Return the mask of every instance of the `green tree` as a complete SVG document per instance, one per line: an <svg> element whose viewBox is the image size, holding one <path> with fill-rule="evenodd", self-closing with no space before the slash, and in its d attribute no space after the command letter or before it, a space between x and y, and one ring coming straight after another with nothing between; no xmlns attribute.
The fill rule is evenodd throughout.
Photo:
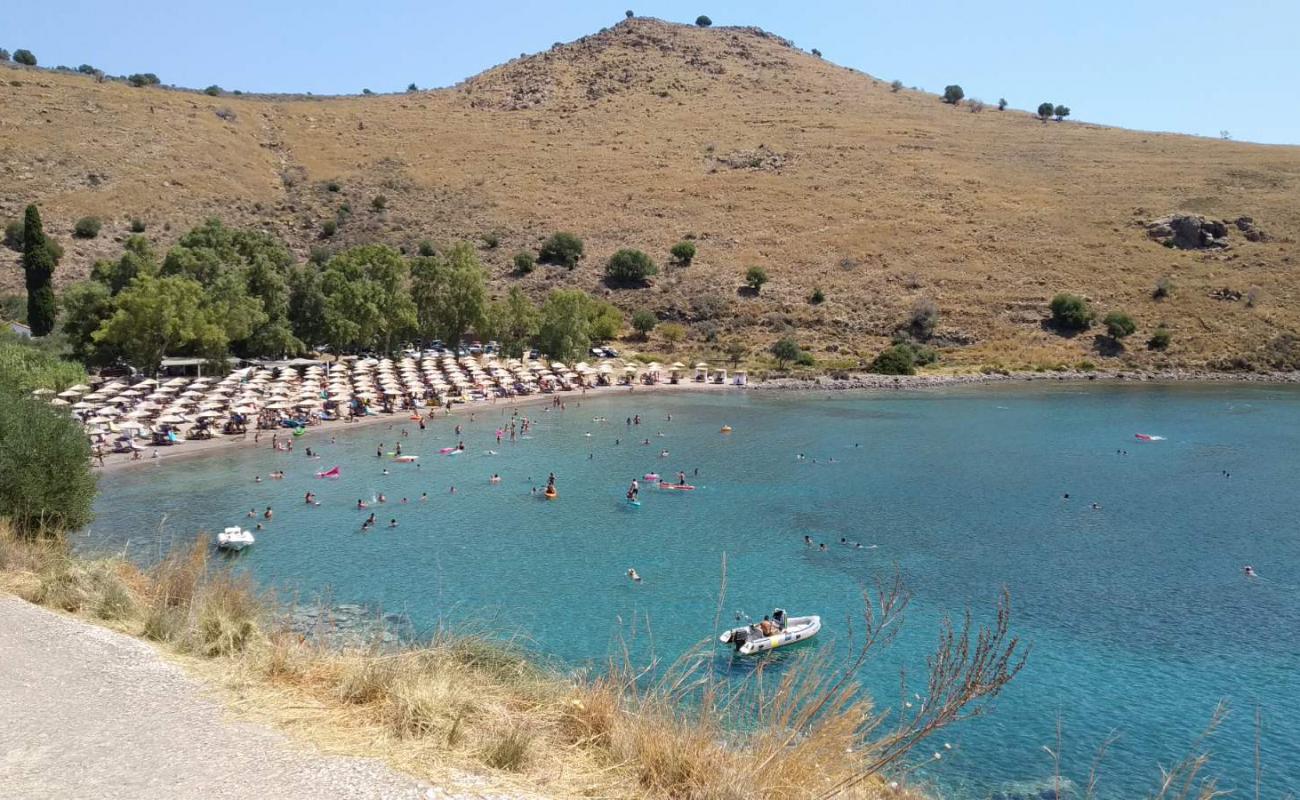
<svg viewBox="0 0 1300 800"><path fill-rule="evenodd" d="M537 335L540 323L540 315L535 305L519 287L512 287L504 301L490 303L486 314L487 319L485 336L498 340L503 352L509 357L519 358Z"/></svg>
<svg viewBox="0 0 1300 800"><path fill-rule="evenodd" d="M59 391L86 380L84 365L59 358L59 348L50 346L44 341L21 337L4 329L0 329L0 391L14 391L21 395L26 395L36 389L48 389Z"/></svg>
<svg viewBox="0 0 1300 800"><path fill-rule="evenodd" d="M551 292L543 303L537 340L539 348L550 357L567 360L587 352L591 344L590 298L584 291L558 289Z"/></svg>
<svg viewBox="0 0 1300 800"><path fill-rule="evenodd" d="M582 240L572 233L564 232L557 232L545 241L539 251L539 259L542 263L546 263L558 265L573 269L584 254L584 246Z"/></svg>
<svg viewBox="0 0 1300 800"><path fill-rule="evenodd" d="M416 83L412 82L408 84L407 92L411 93L419 91Z"/></svg>
<svg viewBox="0 0 1300 800"><path fill-rule="evenodd" d="M28 301L28 323L34 336L47 336L53 329L57 312L56 302L52 284L52 276L61 254L57 247L45 234L37 205L33 204L26 207L24 221L22 265L24 269Z"/></svg>
<svg viewBox="0 0 1300 800"><path fill-rule="evenodd" d="M675 350L677 344L684 340L686 333L685 327L679 323L673 322L668 322L658 327L660 334L668 346L669 351Z"/></svg>
<svg viewBox="0 0 1300 800"><path fill-rule="evenodd" d="M783 368L793 361L797 360L802 351L795 340L788 337L777 340L771 347L770 351L777 360L779 365Z"/></svg>
<svg viewBox="0 0 1300 800"><path fill-rule="evenodd" d="M466 332L483 324L487 301L486 276L472 246L460 241L445 254L416 258L411 265L411 296L416 310L419 334L426 340L440 338L452 347L457 346Z"/></svg>
<svg viewBox="0 0 1300 800"><path fill-rule="evenodd" d="M15 63L27 66L37 66L37 60L35 55L29 49L16 49L13 54L13 59Z"/></svg>
<svg viewBox="0 0 1300 800"><path fill-rule="evenodd" d="M1004 111L1008 105L1008 101L1004 98L999 98L997 105L999 111Z"/></svg>
<svg viewBox="0 0 1300 800"><path fill-rule="evenodd" d="M1056 121L1063 121L1064 118L1070 115L1070 110L1068 106L1060 105L1059 104L1054 107L1053 111Z"/></svg>
<svg viewBox="0 0 1300 800"><path fill-rule="evenodd" d="M91 451L87 437L73 418L42 401L0 388L0 517L7 518L18 534L29 537L78 530L90 522L96 489L96 479L90 468Z"/></svg>
<svg viewBox="0 0 1300 800"><path fill-rule="evenodd" d="M590 326L590 336L593 341L604 341L616 338L622 330L625 320L623 313L619 308L611 303L589 297L588 315Z"/></svg>
<svg viewBox="0 0 1300 800"><path fill-rule="evenodd" d="M1054 112L1055 108L1054 104L1049 102L1043 102L1037 108L1037 116L1044 122L1051 118Z"/></svg>
<svg viewBox="0 0 1300 800"><path fill-rule="evenodd" d="M329 342L328 328L326 324L327 304L322 285L321 271L317 265L309 264L296 268L291 272L289 280L289 319L294 336L308 347L313 347Z"/></svg>
<svg viewBox="0 0 1300 800"><path fill-rule="evenodd" d="M0 63L8 62L11 58L10 52L6 49L0 47Z"/></svg>
<svg viewBox="0 0 1300 800"><path fill-rule="evenodd" d="M887 348L877 355L868 367L872 373L891 375L914 375L916 370L916 354L912 347L904 343L898 343Z"/></svg>
<svg viewBox="0 0 1300 800"><path fill-rule="evenodd" d="M1095 316L1085 299L1076 295L1065 293L1059 293L1053 298L1049 305L1052 323L1060 330L1069 331L1082 331L1091 326Z"/></svg>
<svg viewBox="0 0 1300 800"><path fill-rule="evenodd" d="M749 347L744 342L737 339L729 341L726 345L725 350L727 357L734 369L749 353Z"/></svg>
<svg viewBox="0 0 1300 800"><path fill-rule="evenodd" d="M621 249L610 258L605 271L606 278L610 283L618 285L642 285L651 276L657 274L658 268L647 254L639 250L631 249Z"/></svg>
<svg viewBox="0 0 1300 800"><path fill-rule="evenodd" d="M695 23L698 27L709 27L713 24L711 19L705 15L701 15L696 18Z"/></svg>
<svg viewBox="0 0 1300 800"><path fill-rule="evenodd" d="M652 312L646 309L641 309L634 312L631 322L633 328L644 341L647 338L649 333L654 329L658 321L656 315Z"/></svg>
<svg viewBox="0 0 1300 800"><path fill-rule="evenodd" d="M159 77L153 73L136 73L128 76L127 81L130 85L137 88L156 85L160 83Z"/></svg>
<svg viewBox="0 0 1300 800"><path fill-rule="evenodd" d="M954 105L958 105L964 97L964 91L960 85L946 85L942 98L943 102Z"/></svg>
<svg viewBox="0 0 1300 800"><path fill-rule="evenodd" d="M384 245L365 245L344 250L332 257L323 271L322 286L326 300L326 325L328 342L340 350L377 347L387 354L400 338L417 328L416 308L406 287L409 274L409 265L395 249Z"/></svg>
<svg viewBox="0 0 1300 800"><path fill-rule="evenodd" d="M221 95L223 91L219 85L214 84L207 87L203 90L204 94L215 97Z"/></svg>
<svg viewBox="0 0 1300 800"><path fill-rule="evenodd" d="M101 260L94 265L91 275L92 279L105 285L113 295L120 293L138 275L143 274L156 275L159 270L157 258L148 240L142 236L135 235L128 238L124 246L124 252L117 262Z"/></svg>
<svg viewBox="0 0 1300 800"><path fill-rule="evenodd" d="M697 253L697 249L695 244L689 241L683 240L674 245L670 251L673 258L682 266L690 266Z"/></svg>
<svg viewBox="0 0 1300 800"><path fill-rule="evenodd" d="M1103 321L1109 336L1116 341L1127 337L1136 331L1136 323L1127 313L1120 311L1112 311L1106 315Z"/></svg>
<svg viewBox="0 0 1300 800"><path fill-rule="evenodd" d="M184 353L215 359L224 358L229 341L225 328L210 317L205 307L205 289L199 282L182 276L156 277L141 274L116 298L114 314L93 335L94 344L116 348L133 365L150 374L156 374L165 355Z"/></svg>
<svg viewBox="0 0 1300 800"><path fill-rule="evenodd" d="M756 293L760 292L763 285L768 282L769 278L765 270L759 266L752 266L747 269L745 276L745 283Z"/></svg>
<svg viewBox="0 0 1300 800"><path fill-rule="evenodd" d="M63 307L63 332L67 339L74 357L87 365L101 365L111 362L116 353L113 348L95 341L94 334L113 315L115 308L111 292L104 283L94 280L77 282L65 288L60 299Z"/></svg>
<svg viewBox="0 0 1300 800"><path fill-rule="evenodd" d="M891 92L896 93L900 91L904 86L903 81L896 79L891 82L890 86Z"/></svg>

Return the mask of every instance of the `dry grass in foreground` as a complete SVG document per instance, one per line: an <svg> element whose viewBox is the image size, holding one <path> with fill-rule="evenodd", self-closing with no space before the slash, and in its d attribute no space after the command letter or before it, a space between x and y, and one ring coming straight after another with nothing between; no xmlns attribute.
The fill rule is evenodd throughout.
<svg viewBox="0 0 1300 800"><path fill-rule="evenodd" d="M397 768L434 781L451 769L487 774L501 789L563 797L628 797L721 800L748 798L907 797L909 792L888 779L906 774L903 758L916 744L953 721L979 713L1023 665L1023 647L1008 633L1009 607L1003 601L994 624L974 630L968 617L960 627L945 626L931 664L924 701L901 718L876 710L853 678L866 659L894 637L908 598L897 580L867 598L854 656L843 664L811 652L786 661L770 682L761 664L746 680L714 680L710 660L692 652L676 666L636 673L619 663L598 677L563 676L537 668L521 651L485 638L441 634L425 645L397 649L329 647L275 623L271 604L245 579L211 562L206 540L176 551L146 572L120 559L80 560L59 540L21 540L0 523L0 590L157 642L196 672L225 686L239 710L291 730L332 753L380 757Z"/></svg>

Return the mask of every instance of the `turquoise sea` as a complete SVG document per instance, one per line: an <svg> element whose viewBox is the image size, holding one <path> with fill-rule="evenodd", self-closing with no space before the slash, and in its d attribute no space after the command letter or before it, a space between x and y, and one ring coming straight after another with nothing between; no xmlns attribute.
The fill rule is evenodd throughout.
<svg viewBox="0 0 1300 800"><path fill-rule="evenodd" d="M1194 739L1222 698L1232 713L1212 741L1212 772L1241 794L1253 796L1256 706L1266 798L1300 791L1300 391L1282 386L1033 384L862 395L786 395L758 392L565 396L566 410L548 409L549 397L521 407L536 422L528 440L496 443L495 432L511 411L491 406L398 436L405 421L303 436L292 454L245 450L210 458L168 461L105 476L86 546L151 560L174 539L245 522L248 509L275 508L274 519L237 563L279 594L368 604L408 615L422 629L439 622L495 626L565 664L601 663L621 637L632 636L636 653L670 660L713 633L723 558L728 562L724 622L739 610L758 616L779 604L794 614L820 613L826 626L812 648L843 648L864 586L898 568L915 596L902 637L864 669L862 678L881 704L899 703L899 668L918 679L942 615L970 607L987 618L1003 585L1014 597L1014 631L1033 644L1028 666L984 717L948 729L925 746L919 779L957 798L1036 797L1051 784L1059 718L1063 772L1078 785L1086 781L1097 746L1117 733L1101 767L1097 794L1103 798L1145 797ZM699 488L692 493L643 489L641 508L628 508L622 495L631 478L680 470ZM356 501L383 492L379 528L363 536ZM529 493L554 471L560 498L550 503ZM399 440L419 467L375 457ZM316 480L314 472L338 464L338 481ZM468 450L458 457L437 454L463 438ZM319 493L319 507L302 502L308 490ZM634 585L624 575L631 566L645 579ZM277 468L287 477L254 483ZM1167 437L1143 444L1135 432ZM805 547L805 533L829 550Z"/></svg>

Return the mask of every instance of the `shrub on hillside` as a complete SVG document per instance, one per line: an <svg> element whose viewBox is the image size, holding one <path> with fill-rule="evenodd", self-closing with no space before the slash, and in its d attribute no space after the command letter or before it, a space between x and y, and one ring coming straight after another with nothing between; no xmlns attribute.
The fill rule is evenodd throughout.
<svg viewBox="0 0 1300 800"><path fill-rule="evenodd" d="M916 363L914 350L905 343L891 345L875 357L869 366L869 370L873 373L891 375L911 375L915 374Z"/></svg>
<svg viewBox="0 0 1300 800"><path fill-rule="evenodd" d="M15 219L7 222L4 231L4 245L17 252L21 252L23 247L23 240L24 224L22 220Z"/></svg>
<svg viewBox="0 0 1300 800"><path fill-rule="evenodd" d="M710 27L712 24L712 20L708 16L704 15L700 15L695 19L695 24L700 27Z"/></svg>
<svg viewBox="0 0 1300 800"><path fill-rule="evenodd" d="M535 265L535 258L530 252L522 251L513 256L513 264L516 272L521 275L525 275L533 272Z"/></svg>
<svg viewBox="0 0 1300 800"><path fill-rule="evenodd" d="M207 87L203 90L204 94L215 97L221 95L222 91L221 86L213 84Z"/></svg>
<svg viewBox="0 0 1300 800"><path fill-rule="evenodd" d="M658 272L657 268L648 255L641 251L633 249L622 249L610 258L605 271L606 279L612 283L626 285L639 285Z"/></svg>
<svg viewBox="0 0 1300 800"><path fill-rule="evenodd" d="M9 62L11 58L10 52L6 49L0 47L0 63Z"/></svg>
<svg viewBox="0 0 1300 800"><path fill-rule="evenodd" d="M335 235L338 229L338 224L336 220L326 220L322 225L321 234L323 238L329 238Z"/></svg>
<svg viewBox="0 0 1300 800"><path fill-rule="evenodd" d="M1059 293L1049 303L1052 324L1057 328L1066 331L1077 331L1086 330L1092 323L1095 316L1085 299L1076 295L1065 293Z"/></svg>
<svg viewBox="0 0 1300 800"><path fill-rule="evenodd" d="M74 234L77 238L88 239L96 238L100 232L102 225L100 218L88 216L77 220L74 226Z"/></svg>
<svg viewBox="0 0 1300 800"><path fill-rule="evenodd" d="M773 343L770 348L770 352L777 360L779 365L783 367L790 362L796 361L800 356L802 352L796 341L790 337L785 337Z"/></svg>
<svg viewBox="0 0 1300 800"><path fill-rule="evenodd" d="M670 251L674 259L680 264L684 266L689 266L692 262L697 252L697 248L692 242L683 240L673 246Z"/></svg>
<svg viewBox="0 0 1300 800"><path fill-rule="evenodd" d="M745 283L756 293L760 292L763 285L768 282L769 278L765 270L759 266L750 266L745 273Z"/></svg>
<svg viewBox="0 0 1300 800"><path fill-rule="evenodd" d="M0 517L5 517L20 535L32 536L80 529L90 522L96 479L90 468L90 446L81 426L70 416L42 401L20 393L13 387L0 387Z"/></svg>
<svg viewBox="0 0 1300 800"><path fill-rule="evenodd" d="M816 362L815 357L809 351L801 351L795 360L795 363L800 366L810 367L815 366Z"/></svg>
<svg viewBox="0 0 1300 800"><path fill-rule="evenodd" d="M1136 331L1136 323L1127 313L1120 311L1112 311L1104 318L1103 322L1109 336L1116 341L1127 337Z"/></svg>
<svg viewBox="0 0 1300 800"><path fill-rule="evenodd" d="M1044 102L1037 107L1037 115L1044 123L1052 116L1055 109L1054 103Z"/></svg>
<svg viewBox="0 0 1300 800"><path fill-rule="evenodd" d="M981 113L985 108L985 103L977 98L971 98L967 103L967 108L972 113Z"/></svg>
<svg viewBox="0 0 1300 800"><path fill-rule="evenodd" d="M408 84L407 91L409 93L413 93L418 91L418 87L417 87L416 83L412 82Z"/></svg>
<svg viewBox="0 0 1300 800"><path fill-rule="evenodd" d="M642 339L646 339L648 335L655 327L658 321L654 313L646 309L642 309L635 312L632 317L631 323L634 330L639 334Z"/></svg>
<svg viewBox="0 0 1300 800"><path fill-rule="evenodd" d="M1152 297L1157 300L1165 299L1171 295L1173 290L1173 280L1169 277L1163 277L1158 280L1152 293Z"/></svg>
<svg viewBox="0 0 1300 800"><path fill-rule="evenodd" d="M960 85L953 85L945 86L942 98L943 102L954 105L958 105L964 97L964 91Z"/></svg>
<svg viewBox="0 0 1300 800"><path fill-rule="evenodd" d="M899 80L895 79L895 80L891 82L890 87L892 92L897 93L903 88L904 84Z"/></svg>
<svg viewBox="0 0 1300 800"><path fill-rule="evenodd" d="M1004 98L1000 98L997 104L998 111L1004 111L1008 105L1008 101Z"/></svg>
<svg viewBox="0 0 1300 800"><path fill-rule="evenodd" d="M481 239L485 248L488 249L496 249L500 244L500 237L498 233L494 232L489 232L482 235Z"/></svg>
<svg viewBox="0 0 1300 800"><path fill-rule="evenodd" d="M808 302L813 305L819 305L825 302L825 295L823 291L820 287L815 287L809 297Z"/></svg>
<svg viewBox="0 0 1300 800"><path fill-rule="evenodd" d="M685 327L679 323L669 322L659 326L660 334L667 344L670 351L674 350L677 344L684 340L686 333Z"/></svg>
<svg viewBox="0 0 1300 800"><path fill-rule="evenodd" d="M138 88L160 84L160 78L155 73L136 73L128 76L127 81L130 85Z"/></svg>
<svg viewBox="0 0 1300 800"><path fill-rule="evenodd" d="M93 66L83 63L77 67L77 72L82 74L93 75L100 71Z"/></svg>
<svg viewBox="0 0 1300 800"><path fill-rule="evenodd" d="M1070 110L1068 106L1060 105L1059 104L1054 107L1053 111L1056 121L1061 121L1066 117L1070 115Z"/></svg>
<svg viewBox="0 0 1300 800"><path fill-rule="evenodd" d="M582 257L584 248L582 240L572 233L564 232L557 232L545 241L539 251L539 260L543 263L555 264L572 269L576 267L578 262Z"/></svg>
<svg viewBox="0 0 1300 800"><path fill-rule="evenodd" d="M15 63L27 66L37 66L37 61L36 56L29 49L19 49L13 52L13 60Z"/></svg>
<svg viewBox="0 0 1300 800"><path fill-rule="evenodd" d="M625 17L629 19L633 18L635 13L631 10L626 10L625 13Z"/></svg>
<svg viewBox="0 0 1300 800"><path fill-rule="evenodd" d="M371 205L372 209L376 212L386 210L388 202L386 196L382 195L377 195L372 198Z"/></svg>
<svg viewBox="0 0 1300 800"><path fill-rule="evenodd" d="M1168 348L1171 342L1171 333L1164 325L1160 325L1156 329L1148 341L1147 345L1149 349L1162 351Z"/></svg>
<svg viewBox="0 0 1300 800"><path fill-rule="evenodd" d="M138 218L133 218L130 223L130 232L137 234L143 233L146 231L147 227L146 223L142 220Z"/></svg>
<svg viewBox="0 0 1300 800"><path fill-rule="evenodd" d="M940 317L938 306L934 301L928 298L921 298L916 301L909 316L907 327L912 336L921 341L929 340L933 334L938 324Z"/></svg>
<svg viewBox="0 0 1300 800"><path fill-rule="evenodd" d="M329 181L326 185L326 191L333 193L337 193L341 191L341 185L336 181Z"/></svg>

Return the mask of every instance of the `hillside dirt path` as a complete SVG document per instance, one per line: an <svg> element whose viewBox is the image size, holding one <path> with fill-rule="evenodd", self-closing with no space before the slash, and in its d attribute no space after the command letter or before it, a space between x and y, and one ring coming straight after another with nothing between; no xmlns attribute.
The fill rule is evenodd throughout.
<svg viewBox="0 0 1300 800"><path fill-rule="evenodd" d="M8 596L0 595L0 797L12 800L88 797L139 800L282 800L304 798L447 800L508 799L493 792L431 787L373 760L320 755L298 746L281 733L261 725L231 719L201 685L143 641L49 611Z"/></svg>

